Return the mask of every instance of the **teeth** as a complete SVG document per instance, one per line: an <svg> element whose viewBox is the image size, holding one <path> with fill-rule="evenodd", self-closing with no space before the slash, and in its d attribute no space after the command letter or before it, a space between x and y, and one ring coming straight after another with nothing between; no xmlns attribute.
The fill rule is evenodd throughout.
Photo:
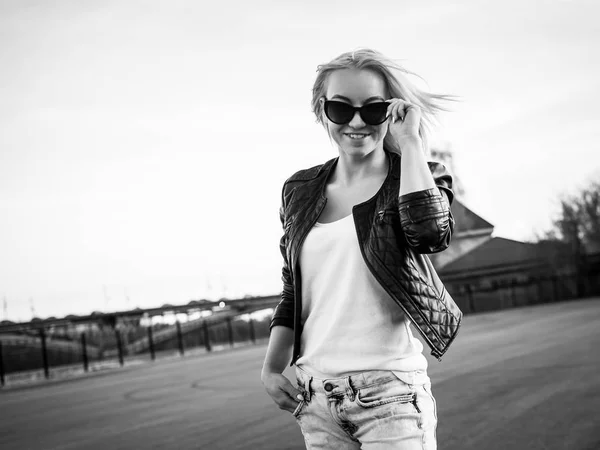
<svg viewBox="0 0 600 450"><path fill-rule="evenodd" d="M352 139L361 139L366 137L367 136L369 135L365 134L348 134L348 136Z"/></svg>

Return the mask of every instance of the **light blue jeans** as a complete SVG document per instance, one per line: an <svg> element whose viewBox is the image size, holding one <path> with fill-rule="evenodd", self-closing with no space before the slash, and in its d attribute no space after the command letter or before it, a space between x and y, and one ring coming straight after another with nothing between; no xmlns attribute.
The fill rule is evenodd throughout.
<svg viewBox="0 0 600 450"><path fill-rule="evenodd" d="M366 450L398 449L405 450L435 450L437 418L436 403L431 391L429 377L422 372L407 374L413 385L401 380L391 371L368 371L342 378L322 379L315 378L296 366L296 376L298 387L304 398L293 413L301 429L307 449Z"/></svg>

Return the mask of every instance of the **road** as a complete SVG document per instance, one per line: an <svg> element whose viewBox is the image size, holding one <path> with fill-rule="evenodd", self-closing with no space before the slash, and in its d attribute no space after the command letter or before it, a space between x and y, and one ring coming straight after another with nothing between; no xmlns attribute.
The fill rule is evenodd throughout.
<svg viewBox="0 0 600 450"><path fill-rule="evenodd" d="M258 376L266 347L261 345L140 365L73 380L32 387L0 390L0 449L266 449L304 449L303 441L293 417L277 408L263 390ZM465 317L459 336L441 363L429 357L433 389L438 405L438 445L441 450L559 449L600 450L600 299L589 299L469 316Z"/></svg>

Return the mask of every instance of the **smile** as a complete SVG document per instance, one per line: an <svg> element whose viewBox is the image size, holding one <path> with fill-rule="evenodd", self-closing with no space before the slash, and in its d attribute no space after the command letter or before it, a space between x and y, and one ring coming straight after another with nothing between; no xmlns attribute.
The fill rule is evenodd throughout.
<svg viewBox="0 0 600 450"><path fill-rule="evenodd" d="M370 134L356 133L353 133L349 134L344 134L347 136L351 139L357 139L355 140L362 139L363 139L369 136L370 136Z"/></svg>

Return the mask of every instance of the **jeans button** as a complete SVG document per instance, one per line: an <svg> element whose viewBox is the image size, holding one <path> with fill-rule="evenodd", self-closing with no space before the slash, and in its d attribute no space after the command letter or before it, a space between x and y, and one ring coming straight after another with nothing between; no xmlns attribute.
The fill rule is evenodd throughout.
<svg viewBox="0 0 600 450"><path fill-rule="evenodd" d="M327 392L331 392L333 389L334 388L332 384L330 383L325 383L324 388Z"/></svg>

